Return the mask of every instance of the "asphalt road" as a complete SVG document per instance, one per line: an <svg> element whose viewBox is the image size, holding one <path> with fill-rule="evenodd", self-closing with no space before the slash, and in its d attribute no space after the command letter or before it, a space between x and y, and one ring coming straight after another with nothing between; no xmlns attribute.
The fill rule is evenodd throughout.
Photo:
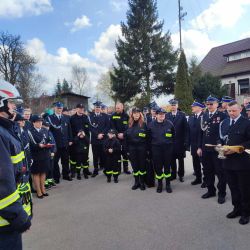
<svg viewBox="0 0 250 250"><path fill-rule="evenodd" d="M185 182L181 183L177 180L172 183L173 193L169 194L165 192L157 194L154 187L145 191L137 190L132 192L131 187L134 177L122 174L119 183L106 183L106 177L102 174L95 178L76 180L72 182L64 181L55 188L49 191L50 196L40 200L34 198L34 215L32 228L23 235L24 250L28 249L37 250L143 250L239 250L250 249L250 224L243 226L238 223L238 218L229 220L225 216L232 208L229 190L226 203L222 205L217 204L217 197L204 200L199 197L206 191L198 186L191 186L190 183L193 179L190 157L185 160L186 171Z"/></svg>

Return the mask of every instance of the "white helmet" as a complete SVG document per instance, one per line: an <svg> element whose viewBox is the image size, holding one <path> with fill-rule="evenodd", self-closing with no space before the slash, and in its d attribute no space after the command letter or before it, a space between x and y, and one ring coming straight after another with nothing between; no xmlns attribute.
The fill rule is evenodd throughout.
<svg viewBox="0 0 250 250"><path fill-rule="evenodd" d="M7 100L11 100L17 104L22 104L23 102L21 97L18 91L15 86L8 82L0 78L0 108L4 107L6 102L3 101Z"/></svg>

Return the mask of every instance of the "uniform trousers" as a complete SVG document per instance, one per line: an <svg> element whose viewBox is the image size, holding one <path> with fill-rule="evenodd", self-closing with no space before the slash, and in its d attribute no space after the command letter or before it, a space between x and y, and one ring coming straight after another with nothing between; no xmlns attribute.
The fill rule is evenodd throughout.
<svg viewBox="0 0 250 250"><path fill-rule="evenodd" d="M215 175L217 176L218 180L217 189L218 187L218 195L224 197L226 196L226 179L224 170L222 167L222 160L218 159L218 154L217 152L213 152L203 151L202 159L202 163L204 168L204 172L205 182L207 186L208 190L209 193L213 194L217 191L214 185L215 183Z"/></svg>
<svg viewBox="0 0 250 250"><path fill-rule="evenodd" d="M138 146L130 146L129 149L129 157L133 171L134 175L145 175L146 173L146 147L144 146L140 146L136 145Z"/></svg>
<svg viewBox="0 0 250 250"><path fill-rule="evenodd" d="M69 176L70 171L69 168L69 148L67 147L58 147L57 150L56 154L55 152L54 163L54 178L55 180L59 180L60 178L60 170L58 162L59 162L59 159L61 159L62 169L62 174L64 178Z"/></svg>
<svg viewBox="0 0 250 250"><path fill-rule="evenodd" d="M236 210L240 210L241 211L241 215L246 216L250 216L250 171L248 170L237 171L233 170L225 170L226 176L227 181L231 192L232 199L232 203Z"/></svg>
<svg viewBox="0 0 250 250"><path fill-rule="evenodd" d="M197 154L193 154L195 155L192 155L192 159L194 172L196 177L197 178L195 179L202 180L201 164L201 160L199 156Z"/></svg>
<svg viewBox="0 0 250 250"><path fill-rule="evenodd" d="M22 250L22 238L21 233L16 232L12 232L10 233L0 233L0 250Z"/></svg>
<svg viewBox="0 0 250 250"><path fill-rule="evenodd" d="M93 160L94 168L94 172L98 172L98 167L99 165L101 169L104 169L105 165L105 154L103 148L103 144L92 144Z"/></svg>
<svg viewBox="0 0 250 250"><path fill-rule="evenodd" d="M119 175L121 171L119 160L120 160L120 154L115 153L109 154L111 153L107 153L105 156L105 167L104 172L107 177L111 177L113 174L114 178L118 178Z"/></svg>
<svg viewBox="0 0 250 250"><path fill-rule="evenodd" d="M168 180L170 181L171 174L170 173L170 166L173 155L173 145L171 144L166 144L164 145L152 145L152 157L155 169L156 174L156 178L159 180L163 179L165 177L167 181Z"/></svg>
<svg viewBox="0 0 250 250"><path fill-rule="evenodd" d="M128 153L125 145L125 141L123 140L119 140L121 145L121 150L122 162L121 160L120 165L121 167L121 162L123 163L123 170L124 172L128 171L128 161L129 163L128 157Z"/></svg>
<svg viewBox="0 0 250 250"><path fill-rule="evenodd" d="M82 167L85 172L88 167L88 150L86 150L86 151L75 154L76 165L76 169L77 173L80 173Z"/></svg>
<svg viewBox="0 0 250 250"><path fill-rule="evenodd" d="M183 177L184 175L184 158L177 158L178 160L178 175L179 177ZM172 158L171 163L171 172L172 178L176 178L177 169L176 158Z"/></svg>

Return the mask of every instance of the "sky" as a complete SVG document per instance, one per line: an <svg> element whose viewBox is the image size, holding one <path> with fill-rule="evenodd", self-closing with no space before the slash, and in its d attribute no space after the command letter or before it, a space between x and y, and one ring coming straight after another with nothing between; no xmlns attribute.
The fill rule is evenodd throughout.
<svg viewBox="0 0 250 250"><path fill-rule="evenodd" d="M89 89L94 88L103 73L107 71L115 61L115 42L121 34L120 25L121 21L126 23L126 13L128 9L127 0L0 0L0 31L7 31L11 34L20 36L30 54L38 59L38 70L46 79L44 87L47 93L51 93L55 86L58 78L70 80L71 76L71 68L74 64L87 68ZM183 46L188 59L195 55L200 61L209 51L213 47L245 38L250 36L250 0L181 0L183 11L187 13L182 24ZM178 21L178 0L158 0L157 3L159 16L159 20L164 20L164 32L170 31L174 48L178 48L179 44Z"/></svg>

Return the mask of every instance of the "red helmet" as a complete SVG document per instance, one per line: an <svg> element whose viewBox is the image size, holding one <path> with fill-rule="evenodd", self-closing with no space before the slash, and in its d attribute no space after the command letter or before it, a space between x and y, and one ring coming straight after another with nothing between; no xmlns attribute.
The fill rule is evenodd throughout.
<svg viewBox="0 0 250 250"><path fill-rule="evenodd" d="M16 103L16 104L20 104L23 103L22 99L18 91L15 86L14 86L10 83L0 78L0 108L4 107L6 102L3 101L7 100L5 101L10 100Z"/></svg>

